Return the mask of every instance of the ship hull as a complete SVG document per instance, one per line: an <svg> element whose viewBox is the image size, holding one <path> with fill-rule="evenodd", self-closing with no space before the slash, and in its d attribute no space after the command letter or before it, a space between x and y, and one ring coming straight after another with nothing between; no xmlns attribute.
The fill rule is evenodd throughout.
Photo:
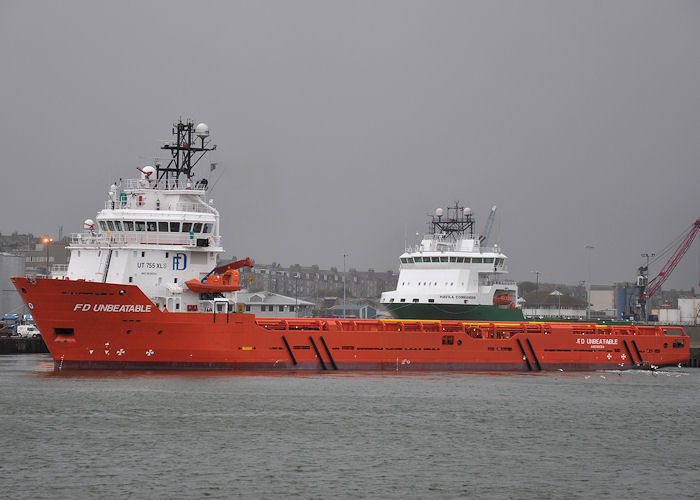
<svg viewBox="0 0 700 500"><path fill-rule="evenodd" d="M401 319L444 320L502 321L524 321L524 317L521 309L486 305L452 304L398 303L386 303L383 304L394 318Z"/></svg>
<svg viewBox="0 0 700 500"><path fill-rule="evenodd" d="M348 370L409 372L430 371L520 371L622 369L668 365L686 362L689 358L689 341L681 328L636 327L587 324L556 324L513 322L488 322L257 318L251 314L233 313L168 312L159 310L136 286L82 281L13 278L16 288L31 311L51 353L57 370L84 369L279 371L325 371Z"/></svg>

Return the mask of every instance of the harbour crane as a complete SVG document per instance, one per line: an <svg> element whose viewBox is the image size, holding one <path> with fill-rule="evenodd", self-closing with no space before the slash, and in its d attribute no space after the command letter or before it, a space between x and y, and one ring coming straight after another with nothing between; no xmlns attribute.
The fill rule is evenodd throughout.
<svg viewBox="0 0 700 500"><path fill-rule="evenodd" d="M488 242L493 225L495 218L495 213L497 208L498 207L494 205L491 209L491 211L489 215L483 231L481 237L479 238L481 246L486 247L488 246Z"/></svg>
<svg viewBox="0 0 700 500"><path fill-rule="evenodd" d="M692 225L689 230L681 235L681 242L658 274L650 281L648 281L648 265L639 267L639 275L637 281L637 287L639 291L639 307L642 314L642 318L646 318L646 303L661 287L671 274L687 251L692 244L700 228L700 217ZM659 258L661 258L667 251L660 253ZM644 254L648 257L650 255Z"/></svg>

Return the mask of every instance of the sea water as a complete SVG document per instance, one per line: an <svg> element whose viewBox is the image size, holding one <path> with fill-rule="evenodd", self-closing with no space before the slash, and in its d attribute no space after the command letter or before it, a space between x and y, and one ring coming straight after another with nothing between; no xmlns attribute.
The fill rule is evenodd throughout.
<svg viewBox="0 0 700 500"><path fill-rule="evenodd" d="M674 367L651 371L560 372L512 374L436 373L401 374L324 372L304 374L251 373L55 372L49 355L0 356L0 496L8 498L452 498L696 498L700 479L700 369Z"/></svg>

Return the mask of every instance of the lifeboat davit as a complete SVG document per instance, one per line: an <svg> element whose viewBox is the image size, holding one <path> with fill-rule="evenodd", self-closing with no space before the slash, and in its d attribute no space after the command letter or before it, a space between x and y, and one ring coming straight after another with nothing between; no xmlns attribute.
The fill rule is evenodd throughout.
<svg viewBox="0 0 700 500"><path fill-rule="evenodd" d="M493 303L494 305L498 305L505 306L513 304L510 294L500 294L502 295L497 295L493 297Z"/></svg>
<svg viewBox="0 0 700 500"><path fill-rule="evenodd" d="M239 282L239 272L236 270L228 269L223 275L217 274L211 274L202 282L195 279L187 281L185 284L190 291L198 293L220 293L236 291L241 289Z"/></svg>

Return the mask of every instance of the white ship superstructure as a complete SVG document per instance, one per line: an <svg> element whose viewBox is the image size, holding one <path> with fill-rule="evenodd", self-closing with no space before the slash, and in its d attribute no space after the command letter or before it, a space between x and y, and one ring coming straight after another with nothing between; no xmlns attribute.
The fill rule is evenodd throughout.
<svg viewBox="0 0 700 500"><path fill-rule="evenodd" d="M454 207L448 208L445 216L442 209L437 209L431 221L431 233L426 235L418 246L408 249L401 255L397 290L382 293L381 301L396 318L439 318L448 319L457 316L467 319L474 315L481 319L491 314L496 318L523 316L520 310L514 310L517 297L517 283L501 278L507 271L507 257L496 244L490 248L481 244L487 240L487 236L478 237L473 233L474 220L471 210L456 203ZM495 210L494 206L489 222L491 222Z"/></svg>
<svg viewBox="0 0 700 500"><path fill-rule="evenodd" d="M167 308L171 312L211 309L212 300L203 300L202 294L190 291L185 284L188 279L203 279L216 267L218 255L223 252L219 230L219 213L210 203L204 202L208 186L207 179L194 180L191 170L205 153L216 148L209 145L209 131L207 125L180 122L174 125L174 141L161 147L173 155L165 168L158 163L142 168L138 179L119 180L111 186L105 208L98 213L96 221L86 220L83 232L71 235L71 255L66 278L73 280L83 280L137 285L161 309Z"/></svg>

